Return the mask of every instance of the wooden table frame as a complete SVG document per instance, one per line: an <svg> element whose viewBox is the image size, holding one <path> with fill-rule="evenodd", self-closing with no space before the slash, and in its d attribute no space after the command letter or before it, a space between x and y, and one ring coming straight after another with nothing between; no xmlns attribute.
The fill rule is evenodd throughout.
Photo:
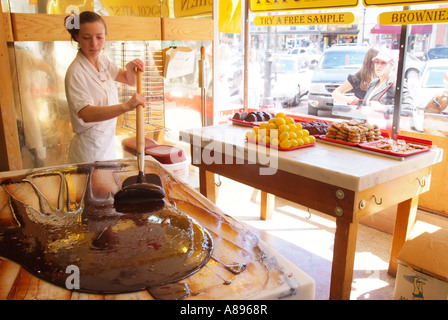
<svg viewBox="0 0 448 320"><path fill-rule="evenodd" d="M259 175L260 170L263 166L257 163L238 164L237 158L233 155L233 162L229 160L229 155L214 153L213 159L223 159L214 163L205 163L202 158L192 160L192 165L199 167L200 192L214 203L216 199L214 179L214 174L218 174L262 191L262 198L261 219L268 219L272 205L271 194L305 206L336 218L336 228L334 244L330 293L330 299L349 299L351 290L359 220L398 203L397 214L388 271L391 275L395 276L397 268L397 262L396 258L406 239L415 221L419 194L429 190L431 175L431 166L424 167L407 174L361 191L355 191L308 178L278 169L276 173L268 177ZM198 146L191 142L191 154L203 153L204 147Z"/></svg>

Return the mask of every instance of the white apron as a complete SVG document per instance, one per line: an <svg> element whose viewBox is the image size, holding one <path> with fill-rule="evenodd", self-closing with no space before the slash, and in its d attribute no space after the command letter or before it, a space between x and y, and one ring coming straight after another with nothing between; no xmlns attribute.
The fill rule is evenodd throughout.
<svg viewBox="0 0 448 320"><path fill-rule="evenodd" d="M113 120L103 121L81 133L77 133L72 140L70 144L68 157L69 159L69 163L75 163L90 162L116 159L115 140L116 119L111 119Z"/></svg>
<svg viewBox="0 0 448 320"><path fill-rule="evenodd" d="M117 118L105 121L90 123L85 123L78 115L79 110L88 105L97 106L106 106L118 104L118 91L114 81L118 73L118 67L112 65L108 59L102 56L100 58L100 72L97 71L80 52L68 70L66 76L66 92L69 105L73 128L75 135L70 144L68 157L70 163L75 163L90 162L116 159L115 142L115 133Z"/></svg>

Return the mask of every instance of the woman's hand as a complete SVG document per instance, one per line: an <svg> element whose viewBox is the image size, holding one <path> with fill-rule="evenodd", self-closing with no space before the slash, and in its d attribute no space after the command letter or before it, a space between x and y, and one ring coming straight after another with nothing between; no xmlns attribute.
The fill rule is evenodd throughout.
<svg viewBox="0 0 448 320"><path fill-rule="evenodd" d="M126 77L129 85L135 85L136 81L136 76L137 70L143 72L144 72L144 63L140 59L136 59L127 63L126 68Z"/></svg>
<svg viewBox="0 0 448 320"><path fill-rule="evenodd" d="M146 106L146 99L144 95L136 93L126 102L124 103L126 110L127 111L125 112L134 110L138 105Z"/></svg>
<svg viewBox="0 0 448 320"><path fill-rule="evenodd" d="M370 107L374 110L378 112L385 112L387 110L386 106L377 101L371 101L370 103Z"/></svg>
<svg viewBox="0 0 448 320"><path fill-rule="evenodd" d="M353 97L351 101L348 103L351 105L358 105L358 104L360 101L360 99L356 97Z"/></svg>
<svg viewBox="0 0 448 320"><path fill-rule="evenodd" d="M120 69L119 73L117 76L116 81L129 85L134 86L136 82L136 76L137 70L143 72L144 72L144 62L139 59L136 59L131 61L126 64L126 70Z"/></svg>
<svg viewBox="0 0 448 320"><path fill-rule="evenodd" d="M144 72L144 62L139 59L134 59L126 64L126 71L130 71L135 75L137 70Z"/></svg>

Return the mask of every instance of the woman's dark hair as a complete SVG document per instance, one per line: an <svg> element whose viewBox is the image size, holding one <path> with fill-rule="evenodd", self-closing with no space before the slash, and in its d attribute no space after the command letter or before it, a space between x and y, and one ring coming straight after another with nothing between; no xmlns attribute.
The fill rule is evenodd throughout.
<svg viewBox="0 0 448 320"><path fill-rule="evenodd" d="M374 66L374 62L371 60L378 54L379 50L379 49L375 47L372 47L367 51L361 68L359 71L361 82L359 87L363 90L367 90L371 81L376 78L376 76Z"/></svg>
<svg viewBox="0 0 448 320"><path fill-rule="evenodd" d="M107 36L107 28L106 24L104 20L101 16L94 12L90 11L84 11L79 14L74 13L64 18L64 23L67 30L71 34L71 39L77 42L76 38L79 34L80 25L87 23L101 22L105 28L105 33Z"/></svg>

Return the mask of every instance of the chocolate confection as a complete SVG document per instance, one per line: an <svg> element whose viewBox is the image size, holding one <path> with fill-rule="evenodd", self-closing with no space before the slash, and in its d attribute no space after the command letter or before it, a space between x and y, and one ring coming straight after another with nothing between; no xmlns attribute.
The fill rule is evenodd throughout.
<svg viewBox="0 0 448 320"><path fill-rule="evenodd" d="M10 299L55 299L79 299L80 295L107 295L132 291L138 299L249 299L255 297L265 290L278 289L292 294L296 289L296 283L259 245L258 240L250 231L230 217L218 212L218 208L185 185L155 160L150 159L145 164L145 173L157 173L162 180L166 195L163 201L149 202L134 211L121 212L113 203L114 194L119 191L122 183L127 177L135 175L138 169L134 160L109 161L33 171L24 175L0 179L0 267L6 273L0 273L0 277L8 286L2 288L3 297ZM80 288L68 288L66 282L71 274L66 271L69 266L79 267ZM15 264L6 259L17 262L20 267L18 273ZM51 283L61 288L51 288ZM120 299L121 295L110 298ZM12 274L8 269L14 267Z"/></svg>
<svg viewBox="0 0 448 320"><path fill-rule="evenodd" d="M247 116L247 112L237 112L239 113L235 113L233 117L233 119L238 120L244 120Z"/></svg>
<svg viewBox="0 0 448 320"><path fill-rule="evenodd" d="M310 135L324 135L328 132L328 128L331 124L325 121L320 120L318 121L301 122L302 128L302 129L306 129L308 130Z"/></svg>
<svg viewBox="0 0 448 320"><path fill-rule="evenodd" d="M274 115L267 112L257 111L253 111L249 113L243 112L235 113L233 117L233 119L237 120L241 120L249 122L254 122L267 121L273 117L274 117Z"/></svg>
<svg viewBox="0 0 448 320"><path fill-rule="evenodd" d="M261 112L254 112L255 118L256 116L257 121L263 121L264 117L263 119L263 116Z"/></svg>
<svg viewBox="0 0 448 320"><path fill-rule="evenodd" d="M32 187L40 205L38 210L28 205L11 195L10 200L17 227L0 228L0 255L16 262L38 277L59 286L65 287L67 278L66 267L75 265L80 271L80 292L113 293L131 292L175 282L189 276L197 271L209 260L213 247L213 242L209 233L196 222L163 200L148 201L131 212L122 213L117 211L110 199L97 198L91 181L94 165L81 165L63 172L37 173L29 176L2 182L2 187L16 189L24 182ZM60 191L61 207L55 209L40 191L37 183L58 177L62 180ZM80 202L74 205L67 192L67 176L85 174L87 178L86 188Z"/></svg>
<svg viewBox="0 0 448 320"><path fill-rule="evenodd" d="M263 120L263 121L267 121L271 119L273 116L272 114L266 112L262 112Z"/></svg>
<svg viewBox="0 0 448 320"><path fill-rule="evenodd" d="M255 113L249 113L245 119L243 120L249 122L254 122L259 121Z"/></svg>

